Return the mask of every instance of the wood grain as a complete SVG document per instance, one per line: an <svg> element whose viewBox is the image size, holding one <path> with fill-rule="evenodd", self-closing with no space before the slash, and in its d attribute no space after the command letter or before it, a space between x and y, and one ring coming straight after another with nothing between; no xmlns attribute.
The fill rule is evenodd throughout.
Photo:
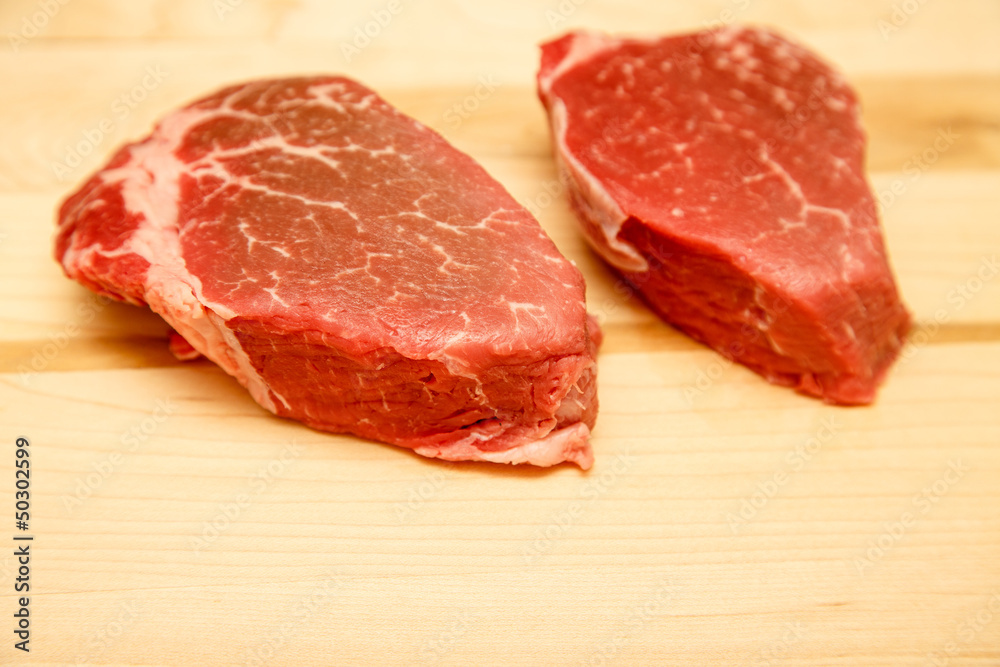
<svg viewBox="0 0 1000 667"><path fill-rule="evenodd" d="M559 3L444 1L410 3L349 63L340 49L386 2L222 2L142 0L73 0L24 43L9 43L40 8L36 0L17 0L0 5L0 73L10 100L0 107L0 435L0 508L13 509L13 441L22 434L32 442L32 652L16 652L8 629L0 664L207 665L639 665L1000 665L1000 278L989 275L1000 249L1000 4L986 0L922 4L894 26L893 2L771 0L665 3L588 1L562 16ZM50 256L54 211L62 197L122 141L142 135L165 111L221 85L257 76L337 70L360 78L481 161L528 208L587 277L589 307L604 323L595 468L590 472L434 462L386 445L316 432L265 413L233 380L208 362L179 363L166 352L164 323L143 309L101 301L65 278ZM614 290L615 278L584 246L563 198L550 196L555 178L544 120L532 88L538 40L568 27L585 26L625 32L678 31L718 20L729 9L740 20L775 24L839 64L862 94L873 188L884 197L884 229L902 291L917 319L918 330L873 407L833 408L775 387L690 341ZM1 548L0 613L9 619L15 604L13 547ZM458 124L446 112L473 93L479 77L494 77L497 89ZM66 175L55 168L105 120L112 126ZM144 87L150 67L162 80Z"/></svg>

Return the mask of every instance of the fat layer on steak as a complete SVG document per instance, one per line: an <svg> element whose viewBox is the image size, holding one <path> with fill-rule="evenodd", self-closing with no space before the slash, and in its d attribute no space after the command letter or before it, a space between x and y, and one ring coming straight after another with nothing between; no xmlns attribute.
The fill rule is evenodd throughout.
<svg viewBox="0 0 1000 667"><path fill-rule="evenodd" d="M585 312L583 275L558 252L535 219L473 160L357 82L338 76L257 81L224 89L167 116L145 140L127 145L61 205L55 253L67 275L100 293L153 309L177 331L171 346L182 359L203 354L236 378L266 410L322 430L349 433L410 448L427 457L547 465L570 461L588 469L593 460L588 438L596 416L595 354L601 332Z"/></svg>
<svg viewBox="0 0 1000 667"><path fill-rule="evenodd" d="M663 38L619 39L591 32L573 32L543 45L537 91L548 113L556 158L588 243L669 323L772 381L834 403L861 404L873 401L877 387L901 347L911 321L902 304L886 256L874 199L864 174L865 141L856 94L833 68L802 48L765 29L731 28Z"/></svg>

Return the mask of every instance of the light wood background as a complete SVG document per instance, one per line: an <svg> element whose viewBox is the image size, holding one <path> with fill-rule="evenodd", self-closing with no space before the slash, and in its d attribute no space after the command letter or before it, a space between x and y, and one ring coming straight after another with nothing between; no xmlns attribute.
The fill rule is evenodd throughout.
<svg viewBox="0 0 1000 667"><path fill-rule="evenodd" d="M720 0L712 2L399 0L398 12L349 63L341 47L390 3L275 0L5 0L0 7L0 442L0 664L227 665L1000 665L1000 278L995 275L1000 246L1000 8L995 0L806 1ZM56 203L122 141L142 136L159 115L221 85L257 76L338 71L358 78L480 160L540 221L587 276L591 310L604 319L607 337L600 359L600 412L593 471L441 464L393 447L315 432L265 414L231 378L206 362L179 364L166 351L163 325L149 312L96 300L61 274L50 253ZM696 28L721 18L774 24L841 66L863 95L873 186L886 196L885 229L902 291L918 320L919 332L872 408L837 409L774 387L683 337L613 290L613 278L582 245L563 200L547 196L555 178L543 115L532 90L539 41L568 27L585 26L621 32L667 32ZM18 434L32 439L31 654L13 650L13 451ZM67 174L60 168L71 150L88 153ZM465 119L447 114L456 104L475 108ZM494 91L474 98L482 77Z"/></svg>

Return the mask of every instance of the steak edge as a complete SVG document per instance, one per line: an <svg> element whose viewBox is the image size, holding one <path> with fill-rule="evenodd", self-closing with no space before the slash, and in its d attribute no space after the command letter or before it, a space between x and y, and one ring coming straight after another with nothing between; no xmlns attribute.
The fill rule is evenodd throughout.
<svg viewBox="0 0 1000 667"><path fill-rule="evenodd" d="M223 89L166 116L146 139L125 146L60 207L55 255L67 275L99 293L153 309L175 330L170 347L180 359L204 355L237 379L264 409L324 431L348 433L405 447L427 457L550 466L567 460L589 469L594 458L588 441L597 413L595 356L601 333L585 310L583 275L559 253L535 219L474 161L431 130L393 108L371 90L347 78L329 76L256 81Z"/></svg>
<svg viewBox="0 0 1000 667"><path fill-rule="evenodd" d="M886 255L874 199L864 173L865 140L856 94L836 71L808 51L765 29L735 27L663 38L619 39L592 32L574 32L543 44L537 91L548 113L556 159L586 240L662 318L687 334L776 383L837 404L868 404L902 346L911 320L900 299Z"/></svg>

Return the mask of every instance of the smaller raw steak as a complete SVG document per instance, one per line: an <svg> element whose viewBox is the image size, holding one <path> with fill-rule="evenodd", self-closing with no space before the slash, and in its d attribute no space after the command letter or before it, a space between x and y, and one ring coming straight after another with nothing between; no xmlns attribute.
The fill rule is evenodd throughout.
<svg viewBox="0 0 1000 667"><path fill-rule="evenodd" d="M482 167L423 125L400 113L364 86L340 76L256 81L222 90L171 114L143 141L126 146L60 208L56 254L67 274L100 293L152 308L180 333L170 343L179 358L206 355L247 387L258 403L275 413L326 431L351 433L413 449L424 456L547 466L570 460L587 469L593 461L588 438L596 416L595 352L600 334L585 312L583 275L560 254L536 221Z"/></svg>
<svg viewBox="0 0 1000 667"><path fill-rule="evenodd" d="M543 45L538 91L549 115L556 157L587 240L667 322L771 380L833 403L862 404L873 401L877 386L900 349L911 320L899 297L887 259L873 197L863 171L865 144L856 95L836 71L800 47L766 30L733 28L658 39L619 39L578 31Z"/></svg>

